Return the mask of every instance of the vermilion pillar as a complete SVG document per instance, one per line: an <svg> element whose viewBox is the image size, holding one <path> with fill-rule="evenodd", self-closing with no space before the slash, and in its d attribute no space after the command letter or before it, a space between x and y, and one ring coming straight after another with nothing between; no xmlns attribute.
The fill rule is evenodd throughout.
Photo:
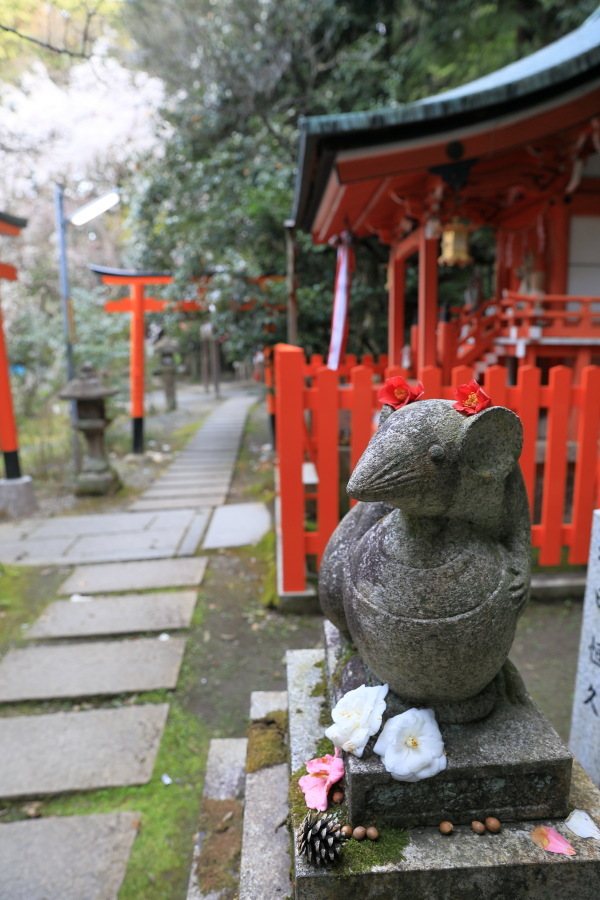
<svg viewBox="0 0 600 900"><path fill-rule="evenodd" d="M419 246L418 301L418 368L436 364L436 333L438 318L438 270L437 259L439 251L437 238L426 239L424 228L420 233Z"/></svg>
<svg viewBox="0 0 600 900"><path fill-rule="evenodd" d="M3 330L2 313L0 304L0 446L3 454L5 471L7 479L21 478L21 473L18 452L18 442L9 375L9 365ZM0 277L10 277L6 272L13 267L0 266Z"/></svg>
<svg viewBox="0 0 600 900"><path fill-rule="evenodd" d="M135 281L131 286L131 356L130 379L130 395L133 437L133 453L142 453L144 449L144 285Z"/></svg>

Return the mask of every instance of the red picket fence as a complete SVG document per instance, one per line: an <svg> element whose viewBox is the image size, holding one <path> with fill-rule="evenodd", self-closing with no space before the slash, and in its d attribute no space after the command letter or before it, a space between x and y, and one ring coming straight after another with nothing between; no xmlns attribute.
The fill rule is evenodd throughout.
<svg viewBox="0 0 600 900"><path fill-rule="evenodd" d="M351 472L374 431L380 406L375 397L381 381L375 367L353 366L344 384L338 374L323 367L310 367L301 348L280 344L275 349L275 404L278 468L278 567L279 589L282 593L306 592L306 557L315 556L318 567L325 546L340 517L340 416L347 418ZM563 546L569 548L568 561L573 564L587 563L593 509L600 507L600 461L598 450L600 419L600 366L585 367L580 384L572 384L572 370L561 365L550 370L548 384L541 384L541 370L533 366L519 366L517 385L509 385L506 368L494 365L485 372L483 386L496 405L508 406L520 416L524 431L524 445L520 462L533 515L532 544L539 549L539 564L554 565L561 563ZM462 366L452 370L450 384L443 384L442 369L430 366L418 372L428 398L453 399L453 388L472 379L473 369ZM305 523L306 497L312 498L316 506L316 530L308 530ZM317 476L308 495L303 480L303 463L313 462ZM381 372L384 377L407 373L396 367Z"/></svg>

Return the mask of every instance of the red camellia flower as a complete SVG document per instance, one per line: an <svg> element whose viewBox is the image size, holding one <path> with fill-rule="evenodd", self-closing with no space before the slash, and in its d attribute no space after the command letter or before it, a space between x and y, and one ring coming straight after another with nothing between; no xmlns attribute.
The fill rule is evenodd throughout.
<svg viewBox="0 0 600 900"><path fill-rule="evenodd" d="M484 409L493 405L492 400L477 383L473 380L466 384L458 386L454 393L455 401L453 408L466 415L472 415L479 412Z"/></svg>
<svg viewBox="0 0 600 900"><path fill-rule="evenodd" d="M424 385L419 381L416 387L411 387L401 375L388 379L378 392L377 398L381 403L389 405L396 409L403 407L410 403L420 399L423 395L424 391Z"/></svg>

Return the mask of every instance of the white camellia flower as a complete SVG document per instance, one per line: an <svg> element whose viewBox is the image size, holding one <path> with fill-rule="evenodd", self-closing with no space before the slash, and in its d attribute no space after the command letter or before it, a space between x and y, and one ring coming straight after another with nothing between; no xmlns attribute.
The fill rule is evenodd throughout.
<svg viewBox="0 0 600 900"><path fill-rule="evenodd" d="M384 766L394 779L402 781L415 782L435 775L446 768L447 762L442 737L433 710L412 708L388 720L385 725L374 747L374 751L381 756Z"/></svg>
<svg viewBox="0 0 600 900"><path fill-rule="evenodd" d="M375 735L381 726L382 718L386 706L385 699L389 689L388 684L372 687L363 685L346 693L332 710L333 725L326 729L325 734L336 746L356 756L361 757L367 742L371 736Z"/></svg>

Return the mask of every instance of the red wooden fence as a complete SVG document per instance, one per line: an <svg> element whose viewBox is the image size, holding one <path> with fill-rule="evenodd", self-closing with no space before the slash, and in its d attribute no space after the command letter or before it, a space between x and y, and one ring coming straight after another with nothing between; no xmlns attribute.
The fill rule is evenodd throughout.
<svg viewBox="0 0 600 900"><path fill-rule="evenodd" d="M347 382L342 383L337 373L307 363L302 349L281 343L275 349L275 404L278 468L278 574L281 593L306 591L306 556L315 556L318 565L327 542L339 519L339 475L340 411L349 416L350 470L355 466L375 428L380 406L375 397L381 380L377 372L381 365L350 367ZM532 366L519 366L517 385L509 386L505 367L495 366L486 369L483 386L496 405L508 406L521 417L524 431L524 446L520 461L533 515L532 544L539 549L540 565L559 565L563 547L569 548L568 562L581 565L587 562L593 509L600 506L600 463L598 452L600 417L600 366L585 367L580 384L572 384L572 371L561 365L550 370L548 385L541 385L541 370ZM472 379L473 370L464 366L452 369L451 384L443 384L442 369L428 367L418 372L428 398L453 399L453 388ZM310 459L315 465L318 477L313 495L316 499L316 530L307 530L305 523L305 489L302 476L303 462ZM384 370L384 377L405 373L396 367Z"/></svg>

